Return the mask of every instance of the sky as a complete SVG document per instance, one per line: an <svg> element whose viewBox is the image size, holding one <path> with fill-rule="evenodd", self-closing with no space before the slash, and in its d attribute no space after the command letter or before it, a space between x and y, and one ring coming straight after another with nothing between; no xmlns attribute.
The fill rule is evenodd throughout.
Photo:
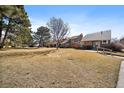
<svg viewBox="0 0 124 93"><path fill-rule="evenodd" d="M105 5L85 5L26 5L25 7L24 5L26 12L27 12L32 25L32 31L37 31L37 28L41 26L46 26L46 24L50 19L50 18L54 17L58 18L62 18L64 22L69 24L70 28L70 36L73 36L78 35L82 33L85 36L87 34L102 31L107 30L111 30L112 36L112 38L120 38L124 36L124 6L119 6L119 5L114 6L110 5L109 6Z"/></svg>

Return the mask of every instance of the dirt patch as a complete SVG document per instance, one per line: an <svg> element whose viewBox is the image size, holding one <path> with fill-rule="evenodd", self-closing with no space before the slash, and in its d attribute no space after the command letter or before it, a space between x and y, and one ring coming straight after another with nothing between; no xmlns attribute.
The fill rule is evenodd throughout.
<svg viewBox="0 0 124 93"><path fill-rule="evenodd" d="M7 51L0 51L0 57L9 56L21 56L32 55L36 55L34 54L38 55L36 54L42 55L46 55L50 53L52 53L56 51L56 49L47 48L49 49L43 48L44 49L39 48L41 49L31 49L33 50L29 49L14 49L16 50L12 49Z"/></svg>

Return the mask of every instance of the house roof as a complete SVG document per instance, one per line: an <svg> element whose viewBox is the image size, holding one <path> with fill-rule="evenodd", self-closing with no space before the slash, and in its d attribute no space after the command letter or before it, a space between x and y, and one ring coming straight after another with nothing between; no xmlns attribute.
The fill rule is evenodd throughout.
<svg viewBox="0 0 124 93"><path fill-rule="evenodd" d="M103 31L94 33L88 34L83 37L81 41L90 41L103 40L111 40L111 31L109 30L105 31Z"/></svg>
<svg viewBox="0 0 124 93"><path fill-rule="evenodd" d="M82 33L79 35L70 37L70 38L65 39L62 43L62 44L66 43L70 40L74 40L81 37L82 39L83 35Z"/></svg>
<svg viewBox="0 0 124 93"><path fill-rule="evenodd" d="M70 37L70 39L76 39L80 37L81 36L82 38L83 34L82 33L79 35Z"/></svg>
<svg viewBox="0 0 124 93"><path fill-rule="evenodd" d="M71 39L75 39L79 37L80 35L76 36L73 36L69 38Z"/></svg>

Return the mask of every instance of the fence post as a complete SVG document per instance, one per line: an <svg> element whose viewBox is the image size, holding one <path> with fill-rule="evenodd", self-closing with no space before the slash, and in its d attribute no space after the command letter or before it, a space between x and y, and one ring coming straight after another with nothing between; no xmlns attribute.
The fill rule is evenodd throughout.
<svg viewBox="0 0 124 93"><path fill-rule="evenodd" d="M112 50L110 51L111 53L111 57L112 55Z"/></svg>
<svg viewBox="0 0 124 93"><path fill-rule="evenodd" d="M98 52L98 46L97 48L97 54Z"/></svg>

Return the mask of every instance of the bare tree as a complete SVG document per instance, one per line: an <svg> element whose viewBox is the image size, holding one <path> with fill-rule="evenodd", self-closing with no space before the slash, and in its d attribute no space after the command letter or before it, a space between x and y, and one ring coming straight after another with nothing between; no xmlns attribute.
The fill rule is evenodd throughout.
<svg viewBox="0 0 124 93"><path fill-rule="evenodd" d="M59 46L61 41L63 40L61 39L63 39L68 35L69 31L69 26L66 22L65 24L64 21L60 18L58 18L52 17L48 23L47 24L49 28L51 31L53 40L56 42L56 48L58 49Z"/></svg>

